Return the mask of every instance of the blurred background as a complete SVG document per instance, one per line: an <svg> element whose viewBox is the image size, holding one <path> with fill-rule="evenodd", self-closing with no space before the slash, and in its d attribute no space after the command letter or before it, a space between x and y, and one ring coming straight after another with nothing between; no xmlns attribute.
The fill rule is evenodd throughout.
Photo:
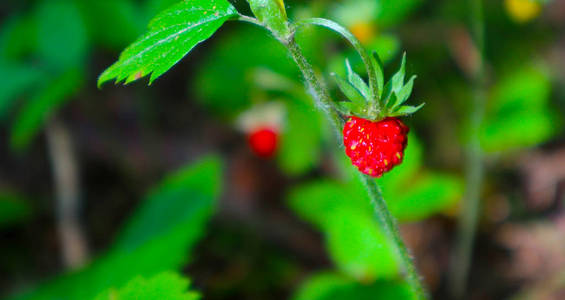
<svg viewBox="0 0 565 300"><path fill-rule="evenodd" d="M204 299L412 299L408 287L403 281L398 260L373 217L366 192L339 146L338 139L303 87L299 72L282 46L259 27L231 21L148 88L146 79L124 87L107 84L98 90L97 76L117 59L120 51L142 34L149 20L176 0L2 0L0 6L0 297L11 299L109 299L106 294L134 283L174 284L154 276L170 270L191 281L190 289L201 293ZM285 0L289 18L325 17L335 20L353 32L366 48L380 53L388 76L398 68L403 51L407 53L407 73L417 75L411 104L427 103L420 112L404 120L412 129L404 163L378 181L433 299L565 299L565 136L563 132L565 105L565 0L483 0L483 19L471 17L469 1L383 0ZM465 293L453 296L451 280L459 262L455 256L458 217L470 212L460 207L465 194L466 146L473 137L480 139L484 174L482 186L468 186L479 191L481 203ZM344 74L346 58L358 72L364 72L360 59L340 37L324 29L306 28L297 32L301 46L338 101L343 99L328 74ZM483 98L484 117L477 128L470 124L470 113L477 108L476 95ZM470 28L484 24L484 56L475 42ZM245 0L231 1L242 12L250 13Z"/></svg>

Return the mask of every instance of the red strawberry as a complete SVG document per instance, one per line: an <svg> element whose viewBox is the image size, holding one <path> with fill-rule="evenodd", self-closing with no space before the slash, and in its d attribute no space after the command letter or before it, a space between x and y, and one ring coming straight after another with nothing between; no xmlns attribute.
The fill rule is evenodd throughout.
<svg viewBox="0 0 565 300"><path fill-rule="evenodd" d="M375 177L379 177L384 173L389 171L394 167L402 162L407 141L407 134L409 129L400 119L393 117L388 117L380 121L376 122L353 116L348 119L343 130L344 142L346 153L356 167L363 173Z"/></svg>
<svg viewBox="0 0 565 300"><path fill-rule="evenodd" d="M276 131L272 129L267 127L263 127L253 131L249 133L248 140L249 144L254 153L259 156L265 158L269 158L273 156L276 151L278 143L278 135Z"/></svg>

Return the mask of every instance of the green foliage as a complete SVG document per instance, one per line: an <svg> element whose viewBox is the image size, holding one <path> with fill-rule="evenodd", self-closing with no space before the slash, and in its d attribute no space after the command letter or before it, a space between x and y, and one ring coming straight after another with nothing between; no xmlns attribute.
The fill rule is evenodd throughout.
<svg viewBox="0 0 565 300"><path fill-rule="evenodd" d="M187 254L204 232L205 226L215 208L221 179L221 163L217 158L211 157L180 170L163 181L148 197L130 219L125 228L118 236L117 242L108 253L95 261L84 269L61 276L45 284L33 291L15 296L9 299L91 299L105 290L122 286L135 276L151 276L168 270L177 269L187 262ZM148 225L153 225L156 229L152 230ZM178 209L185 209L181 214Z"/></svg>
<svg viewBox="0 0 565 300"><path fill-rule="evenodd" d="M52 1L42 1L37 8L37 53L43 64L52 70L60 71L84 65L89 44L86 29L79 10L74 1L68 0L54 0Z"/></svg>
<svg viewBox="0 0 565 300"><path fill-rule="evenodd" d="M498 84L493 91L489 104L484 124L480 133L482 146L487 152L512 151L534 146L547 140L557 132L557 115L549 105L549 98L551 90L550 80L546 72L538 67L526 66L508 73Z"/></svg>
<svg viewBox="0 0 565 300"><path fill-rule="evenodd" d="M27 200L13 193L5 191L0 191L0 229L7 227L14 224L20 223L28 219L31 214L31 208Z"/></svg>
<svg viewBox="0 0 565 300"><path fill-rule="evenodd" d="M406 300L413 299L409 286L401 282L380 280L369 284L360 283L345 276L333 273L319 273L314 275L304 283L292 298L294 300L343 300L354 299L358 300L381 299L385 299Z"/></svg>
<svg viewBox="0 0 565 300"><path fill-rule="evenodd" d="M199 237L198 233L203 232L204 228L200 228L194 225L205 225L206 221L212 213L215 207L213 200L219 196L221 189L219 178L220 168L219 161L215 158L210 158L188 168L182 169L174 175L167 178L149 194L118 235L114 248L133 249L169 232L174 228L184 228L184 233L194 234L193 240Z"/></svg>
<svg viewBox="0 0 565 300"><path fill-rule="evenodd" d="M384 0L347 0L335 6L330 15L338 21L348 27L349 27L357 23L373 23L380 27L387 27L395 25L401 22L423 2L422 0L398 0L394 1Z"/></svg>
<svg viewBox="0 0 565 300"><path fill-rule="evenodd" d="M117 83L123 81L127 84L151 73L149 84L167 71L180 60L198 44L207 39L226 21L237 16L237 12L231 4L225 0L194 0L190 1L182 1L161 13L151 21L145 34L122 52L118 61L103 72L98 81L99 85L114 78Z"/></svg>
<svg viewBox="0 0 565 300"><path fill-rule="evenodd" d="M1 24L0 31L0 61L17 61L22 59L31 53L36 49L37 43L35 38L29 38L37 36L37 25L36 18L25 16L25 17L17 15L7 19Z"/></svg>
<svg viewBox="0 0 565 300"><path fill-rule="evenodd" d="M312 106L311 101L307 96L304 97L310 104L292 97L286 99L287 115L285 126L281 136L281 141L278 153L278 161L281 169L288 174L295 175L301 174L306 172L317 166L320 160L322 150L323 130L323 118L318 112L311 109Z"/></svg>
<svg viewBox="0 0 565 300"><path fill-rule="evenodd" d="M351 187L338 185L332 182L317 182L295 189L289 196L289 204L301 217L319 227L326 236L327 247L331 257L342 272L361 281L372 281L378 278L396 276L398 269L398 260L391 248L389 242L381 231L373 216L369 203L365 197L349 197L353 191Z"/></svg>
<svg viewBox="0 0 565 300"><path fill-rule="evenodd" d="M83 73L77 70L71 69L59 77L45 83L44 88L39 90L33 98L29 100L19 113L13 125L11 132L11 144L14 149L21 150L25 148L30 142L50 116L79 90L82 83Z"/></svg>
<svg viewBox="0 0 565 300"><path fill-rule="evenodd" d="M258 20L277 35L277 38L285 38L289 36L290 30L288 25L286 11L283 0L248 0L251 8L254 14Z"/></svg>
<svg viewBox="0 0 565 300"><path fill-rule="evenodd" d="M145 19L138 5L133 0L114 0L110 1L88 0L76 1L79 8L89 37L93 44L107 48L114 49L123 47L134 40L143 31L145 23Z"/></svg>
<svg viewBox="0 0 565 300"><path fill-rule="evenodd" d="M173 272L164 272L147 279L142 277L138 277L131 280L123 287L116 289L111 289L97 296L94 300L156 300L160 299L175 300L197 300L200 298L198 294L194 292L186 292L190 284L190 281Z"/></svg>
<svg viewBox="0 0 565 300"><path fill-rule="evenodd" d="M200 68L195 77L195 81L191 84L192 88L198 95L198 100L213 112L226 117L233 116L252 104L252 95L255 84L251 73L260 68L267 68L273 72L290 78L297 78L298 70L294 67L283 46L278 42L269 36L261 29L245 25L245 28L237 29L233 35L222 37L211 49L205 63ZM254 59L245 59L252 56Z"/></svg>
<svg viewBox="0 0 565 300"><path fill-rule="evenodd" d="M374 70L374 77L376 80L377 92L372 92L370 88L356 72L354 72L349 62L346 59L346 66L347 80L335 75L338 86L344 95L348 97L349 102L347 101L338 102L344 115L353 115L372 120L379 120L385 117L394 117L412 114L422 108L424 103L416 107L403 105L409 98L412 92L415 76L413 76L405 84L405 73L406 55L403 56L401 65L399 69L384 86L384 80L383 63L375 51L370 60L370 64Z"/></svg>
<svg viewBox="0 0 565 300"><path fill-rule="evenodd" d="M14 63L2 62L0 59L0 78L3 78L0 82L0 90L2 91L0 94L0 119L4 119L12 110L17 99L35 88L44 78L45 74L36 68L30 66Z"/></svg>

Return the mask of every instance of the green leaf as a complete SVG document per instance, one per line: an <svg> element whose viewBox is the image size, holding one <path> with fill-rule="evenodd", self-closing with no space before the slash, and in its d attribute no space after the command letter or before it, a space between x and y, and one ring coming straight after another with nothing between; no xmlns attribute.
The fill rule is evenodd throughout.
<svg viewBox="0 0 565 300"><path fill-rule="evenodd" d="M335 78L337 84L341 92L352 102L354 106L356 106L360 108L364 108L367 104L366 100L356 88L347 81L338 75L334 73L330 74Z"/></svg>
<svg viewBox="0 0 565 300"><path fill-rule="evenodd" d="M538 66L526 65L507 73L494 88L480 134L482 147L488 152L514 151L533 146L548 140L558 132L559 124L559 118L554 109L550 106L551 80L546 70Z"/></svg>
<svg viewBox="0 0 565 300"><path fill-rule="evenodd" d="M237 10L226 0L193 0L180 2L160 14L149 23L149 31L122 52L118 61L102 73L98 81L99 86L105 82L114 79L118 82L125 81L125 85L151 73L150 84L179 61L197 45L207 39L225 22L231 18L238 16Z"/></svg>
<svg viewBox="0 0 565 300"><path fill-rule="evenodd" d="M35 37L37 36L37 19L33 15L29 16L25 16L15 15L17 16L8 17L0 26L0 61L6 60L7 61L21 61L28 55L35 51L37 42Z"/></svg>
<svg viewBox="0 0 565 300"><path fill-rule="evenodd" d="M137 209L119 234L113 248L132 249L164 234L177 226L187 223L205 224L205 220L210 216L215 206L213 200L219 196L220 184L218 179L220 171L220 162L215 158L208 158L197 164L181 170L166 179L146 197L141 206ZM195 234L204 230L193 225L190 229Z"/></svg>
<svg viewBox="0 0 565 300"><path fill-rule="evenodd" d="M2 91L0 94L0 119L4 119L12 110L17 99L32 90L44 79L45 74L36 68L35 67L21 64L5 63L0 62L0 83L0 90Z"/></svg>
<svg viewBox="0 0 565 300"><path fill-rule="evenodd" d="M340 270L353 277L361 281L371 282L377 278L390 278L396 276L398 272L399 260L390 242L381 230L375 218L369 213L362 214L345 209L332 212L331 219L334 221L328 223L328 228L326 233L327 247L331 257Z"/></svg>
<svg viewBox="0 0 565 300"><path fill-rule="evenodd" d="M138 277L131 280L124 286L118 289L110 289L97 296L94 300L154 300L158 299L177 300L196 300L200 299L198 293L187 291L190 284L189 280L180 276L179 274L171 272L164 272L149 278Z"/></svg>
<svg viewBox="0 0 565 300"><path fill-rule="evenodd" d="M333 220L333 212L341 210L346 208L349 211L356 209L361 213L368 212L371 208L369 202L365 202L364 198L351 191L348 186L330 181L316 181L293 189L287 198L289 205L301 218L306 220L322 230L326 232ZM346 203L343 199L348 199Z"/></svg>
<svg viewBox="0 0 565 300"><path fill-rule="evenodd" d="M379 2L379 9L377 9L377 14L376 18L378 25L382 27L386 27L398 24L405 20L407 16L418 8L424 1L422 0L399 0L391 1L383 0Z"/></svg>
<svg viewBox="0 0 565 300"><path fill-rule="evenodd" d="M425 104L426 103L423 103L418 106L402 106L395 111L393 112L391 116L400 116L409 115L414 113L421 109Z"/></svg>
<svg viewBox="0 0 565 300"><path fill-rule="evenodd" d="M390 61L396 56L400 49L400 43L399 38L391 34L381 33L373 39L367 47L368 49L378 53L380 59L384 64Z"/></svg>
<svg viewBox="0 0 565 300"><path fill-rule="evenodd" d="M31 208L28 201L17 195L13 193L5 191L0 191L0 229L4 228L17 223L20 223L28 219L31 214Z"/></svg>
<svg viewBox="0 0 565 300"><path fill-rule="evenodd" d="M61 71L82 66L85 62L88 48L88 39L85 25L79 10L74 2L70 0L40 1L37 14L37 31L38 55L47 66L54 70Z"/></svg>
<svg viewBox="0 0 565 300"><path fill-rule="evenodd" d="M215 209L221 180L221 163L218 158L210 157L192 165L183 168L163 181L146 199L148 204L143 203L138 211L132 216L112 249L105 255L83 269L63 275L41 286L35 290L9 298L14 299L46 300L57 299L62 300L91 299L109 288L122 286L135 276L152 276L161 272L178 269L189 260L190 250L201 237L207 223ZM173 210L184 209L185 213L178 213ZM169 216L176 222L168 221ZM152 224L156 229L147 228ZM153 207L157 211L148 211ZM177 203L185 203L184 207Z"/></svg>
<svg viewBox="0 0 565 300"><path fill-rule="evenodd" d="M373 212L365 191L358 191L350 186L346 186L331 182L315 182L296 189L292 191L288 198L290 206L302 218L310 222L320 229L326 236L327 247L330 255L335 264L344 272L354 278L364 281L371 281L377 278L396 276L398 269L398 260L390 245L373 216Z"/></svg>
<svg viewBox="0 0 565 300"><path fill-rule="evenodd" d="M231 117L251 106L257 85L255 76L249 76L250 72L254 75L256 68L268 68L274 73L290 78L299 78L299 73L297 69L281 43L266 34L263 29L255 26L245 26L240 24L232 35L223 35L209 50L209 54L206 58L194 77L194 81L190 84L190 88L196 92L198 101L209 110L224 117ZM296 84L301 84L298 80Z"/></svg>
<svg viewBox="0 0 565 300"><path fill-rule="evenodd" d="M352 299L359 300L385 299L406 300L414 299L410 289L409 285L403 282L380 280L369 284L357 282L346 276L334 273L325 272L315 274L306 281L295 294L292 298L294 300L348 300Z"/></svg>
<svg viewBox="0 0 565 300"><path fill-rule="evenodd" d="M323 118L318 111L312 109L312 103L305 103L300 100L291 98L286 100L287 106L286 122L284 130L282 131L281 142L277 157L279 165L284 172L291 175L300 175L311 170L319 164L322 150L322 142L323 138L322 131Z"/></svg>
<svg viewBox="0 0 565 300"><path fill-rule="evenodd" d="M85 23L86 28L93 43L113 50L122 48L132 41L144 31L145 20L141 15L138 5L133 0L114 0L110 1L90 0L76 1Z"/></svg>
<svg viewBox="0 0 565 300"><path fill-rule="evenodd" d="M34 98L30 99L21 110L16 119L11 130L11 144L12 148L19 151L27 147L35 135L41 130L42 126L51 115L74 95L79 90L83 80L83 72L73 69L47 83L44 88L39 90Z"/></svg>
<svg viewBox="0 0 565 300"><path fill-rule="evenodd" d="M348 60L346 60L346 68L348 80L363 96L366 99L370 99L370 91L368 86L367 85L359 75L353 71L350 64Z"/></svg>
<svg viewBox="0 0 565 300"><path fill-rule="evenodd" d="M430 173L411 181L409 188L401 190L387 191L386 195L390 197L389 208L396 218L405 222L422 220L438 212L454 207L461 198L463 194L464 187L461 178L437 173Z"/></svg>

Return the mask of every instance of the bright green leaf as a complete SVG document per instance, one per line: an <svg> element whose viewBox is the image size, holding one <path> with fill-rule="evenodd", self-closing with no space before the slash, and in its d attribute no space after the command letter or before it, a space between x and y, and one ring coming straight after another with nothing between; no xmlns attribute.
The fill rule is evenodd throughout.
<svg viewBox="0 0 565 300"><path fill-rule="evenodd" d="M176 300L196 300L200 299L198 293L188 291L190 281L173 272L164 272L149 278L139 277L130 280L125 286L118 289L110 289L97 296L94 300L155 300L159 299Z"/></svg>
<svg viewBox="0 0 565 300"><path fill-rule="evenodd" d="M138 210L130 219L123 232L119 234L118 240L111 251L88 266L81 270L63 275L43 285L37 289L8 299L58 300L91 299L107 289L124 285L132 278L139 276L152 276L161 272L178 269L190 259L189 254L191 249L203 234L205 227L215 208L221 180L221 162L216 158L212 157L184 168L167 178L148 197ZM185 213L178 213L173 210L184 209ZM150 225L156 226L156 230L146 227ZM147 211L153 207L157 211ZM177 203L185 203L184 207Z"/></svg>
<svg viewBox="0 0 565 300"><path fill-rule="evenodd" d="M217 198L221 187L219 182L220 162L215 158L209 158L187 168L181 170L166 179L146 197L141 206L137 209L119 234L113 247L124 249L132 249L160 236L175 227L187 223L204 225L206 220L211 214L215 206L213 199ZM203 231L203 228L198 228L189 228L195 233Z"/></svg>
<svg viewBox="0 0 565 300"><path fill-rule="evenodd" d="M114 78L117 82L125 81L126 84L150 74L150 84L179 61L197 45L207 39L226 21L238 15L234 7L227 0L194 0L190 1L182 1L161 13L150 22L148 32L123 51L118 61L102 73L98 81L99 85Z"/></svg>
<svg viewBox="0 0 565 300"><path fill-rule="evenodd" d="M403 282L380 280L368 284L360 283L344 275L333 273L317 273L310 278L303 284L292 298L294 300L348 300L352 299L359 300L387 299L402 300L409 300L414 299L410 289L409 285Z"/></svg>
<svg viewBox="0 0 565 300"><path fill-rule="evenodd" d="M377 278L388 278L396 276L399 262L391 243L381 230L376 220L370 213L360 214L353 210L342 209L342 210L333 211L331 218L332 222L328 222L328 228L326 233L327 245L331 257L340 270L353 277L361 281L371 281ZM341 201L346 201L348 198L342 198Z"/></svg>
<svg viewBox="0 0 565 300"><path fill-rule="evenodd" d="M423 176L409 182L404 182L407 186L401 190L386 191L385 194L389 200L389 208L395 217L404 222L422 220L438 212L454 207L457 202L461 199L463 192L463 183L460 178L453 176L432 173ZM387 186L382 188L386 190Z"/></svg>

